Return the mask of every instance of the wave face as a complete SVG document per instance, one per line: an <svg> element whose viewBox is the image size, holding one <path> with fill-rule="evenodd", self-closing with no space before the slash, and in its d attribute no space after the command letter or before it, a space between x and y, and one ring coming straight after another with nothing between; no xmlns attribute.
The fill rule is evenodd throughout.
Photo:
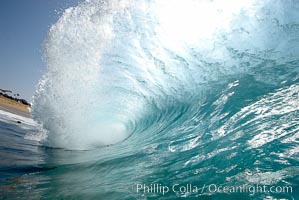
<svg viewBox="0 0 299 200"><path fill-rule="evenodd" d="M166 143L170 152L185 151L215 143L217 150L204 155L193 155L186 166L224 151L235 148L241 150L260 148L270 143L287 144L298 139L298 118L299 22L299 4L295 1L236 1L196 1L192 0L158 1L103 1L89 0L66 10L56 24L52 25L45 43L45 57L47 68L36 92L32 110L35 120L39 122L47 138L44 142L46 146L81 150L90 149L126 141L131 148L137 149L145 145ZM299 150L297 144L289 148L289 153Z"/></svg>

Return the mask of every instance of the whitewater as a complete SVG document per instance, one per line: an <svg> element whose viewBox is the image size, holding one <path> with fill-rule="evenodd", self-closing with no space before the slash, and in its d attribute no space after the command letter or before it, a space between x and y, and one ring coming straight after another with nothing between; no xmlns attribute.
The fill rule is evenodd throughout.
<svg viewBox="0 0 299 200"><path fill-rule="evenodd" d="M11 151L12 156L22 152L31 158L28 162L18 157L15 161L5 156L8 164L3 164L0 169L10 180L1 182L8 188L14 185L13 193L4 188L6 197L18 198L25 193L31 198L68 199L172 199L180 198L221 199L299 199L299 10L299 2L295 0L240 0L175 0L171 1L161 0L87 0L65 10L56 23L52 25L44 44L44 57L47 67L34 96L32 113L35 124L11 125L6 121L0 124L2 132L16 131L24 140ZM246 185L260 185L278 188L292 187L292 191L236 192L210 191L207 186L235 187ZM180 192L179 186L187 188ZM167 187L170 191L161 193Z"/></svg>

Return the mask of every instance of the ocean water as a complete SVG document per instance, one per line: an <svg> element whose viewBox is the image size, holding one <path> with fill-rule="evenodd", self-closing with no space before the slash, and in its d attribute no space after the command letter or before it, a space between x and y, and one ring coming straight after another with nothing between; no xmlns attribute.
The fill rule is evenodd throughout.
<svg viewBox="0 0 299 200"><path fill-rule="evenodd" d="M47 199L172 199L188 198L209 199L299 199L299 19L299 2L294 0L260 1L215 0L211 1L180 0L134 1L125 0L109 1L87 0L67 9L50 29L44 44L44 56L47 67L34 96L32 111L33 121L22 119L22 124L15 124L16 117L0 112L0 143L0 198Z"/></svg>

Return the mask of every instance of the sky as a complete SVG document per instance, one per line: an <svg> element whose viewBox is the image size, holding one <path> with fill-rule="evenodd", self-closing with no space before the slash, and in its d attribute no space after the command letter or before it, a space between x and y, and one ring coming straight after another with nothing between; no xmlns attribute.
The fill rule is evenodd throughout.
<svg viewBox="0 0 299 200"><path fill-rule="evenodd" d="M1 0L0 3L0 88L11 90L15 93L19 93L21 97L29 101L30 101L35 91L36 86L45 70L46 66L42 59L43 43L52 24L54 24L65 9L77 5L79 0Z"/></svg>

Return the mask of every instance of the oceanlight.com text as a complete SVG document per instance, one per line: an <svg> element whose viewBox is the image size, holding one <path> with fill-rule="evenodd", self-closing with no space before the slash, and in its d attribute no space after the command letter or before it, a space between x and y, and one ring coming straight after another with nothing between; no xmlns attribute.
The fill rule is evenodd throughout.
<svg viewBox="0 0 299 200"><path fill-rule="evenodd" d="M136 184L136 188L135 190L138 194L149 195L153 194L158 195L164 195L170 193L174 193L183 195L190 194L202 194L225 193L229 194L238 193L246 193L252 195L264 193L269 193L282 194L293 193L293 188L289 185L279 186L281 185L272 185L246 184L234 186L211 184L196 185L194 184L174 184L170 186L157 183L145 184L140 183Z"/></svg>

